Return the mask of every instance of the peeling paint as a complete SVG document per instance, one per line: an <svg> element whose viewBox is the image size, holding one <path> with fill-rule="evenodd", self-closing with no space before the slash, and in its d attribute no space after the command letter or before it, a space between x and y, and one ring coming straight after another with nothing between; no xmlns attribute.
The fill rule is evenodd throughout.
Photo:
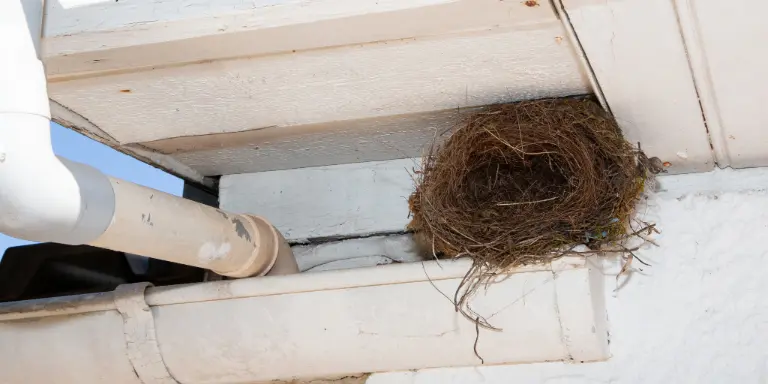
<svg viewBox="0 0 768 384"><path fill-rule="evenodd" d="M229 243L217 244L210 242L205 242L201 247L198 252L198 259L201 263L206 264L219 260L223 259L227 257L231 249L231 245Z"/></svg>
<svg viewBox="0 0 768 384"><path fill-rule="evenodd" d="M250 234L247 230L241 219L239 217L235 217L230 221L235 225L235 229L239 237L244 239L249 242L253 242Z"/></svg>

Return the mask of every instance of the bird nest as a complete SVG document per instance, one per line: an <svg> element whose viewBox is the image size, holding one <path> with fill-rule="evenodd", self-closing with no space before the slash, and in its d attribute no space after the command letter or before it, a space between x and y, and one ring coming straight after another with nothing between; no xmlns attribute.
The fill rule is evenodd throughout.
<svg viewBox="0 0 768 384"><path fill-rule="evenodd" d="M548 99L489 107L468 117L442 145L436 146L424 157L421 171L417 172L416 189L409 199L412 220L409 226L433 256L449 258L469 257L474 260L476 269L499 270L531 263L545 262L564 255L577 244L585 244L594 249L623 240L626 236L630 215L643 189L647 173L643 154L625 140L615 120L590 99Z"/></svg>

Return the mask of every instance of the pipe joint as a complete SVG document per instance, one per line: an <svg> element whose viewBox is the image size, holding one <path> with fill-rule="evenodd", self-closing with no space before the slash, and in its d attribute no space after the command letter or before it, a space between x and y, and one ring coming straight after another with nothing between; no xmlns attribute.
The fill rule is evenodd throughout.
<svg viewBox="0 0 768 384"><path fill-rule="evenodd" d="M41 3L35 8L26 14L21 0L0 0L0 46L4 54L0 56L0 232L19 238L35 241L50 241L67 244L88 244L118 251L211 269L227 276L240 277L267 274L285 254L281 269L285 273L297 272L298 268L289 247L278 231L265 220L254 216L229 214L208 206L118 179L108 177L92 167L56 157L52 150L50 132L50 113L44 68L35 51L40 42Z"/></svg>

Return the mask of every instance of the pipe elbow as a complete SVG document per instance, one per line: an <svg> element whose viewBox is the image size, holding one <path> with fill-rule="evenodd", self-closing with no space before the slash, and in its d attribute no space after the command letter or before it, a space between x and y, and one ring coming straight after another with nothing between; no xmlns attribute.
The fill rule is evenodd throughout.
<svg viewBox="0 0 768 384"><path fill-rule="evenodd" d="M44 116L22 113L1 113L0 118L0 232L19 238L32 241L51 241L68 244L84 244L98 237L108 227L114 208L114 195L108 178L89 166L57 158L51 150L49 120Z"/></svg>
<svg viewBox="0 0 768 384"><path fill-rule="evenodd" d="M52 150L50 132L50 114L45 72L36 50L40 42L42 7L37 7L28 17L20 0L0 0L0 35L7 38L0 43L8 54L0 57L0 232L25 240L71 244L89 244L109 249L218 270L230 276L242 277L266 273L277 261L277 256L282 253L292 264L286 270L298 270L289 247L277 230L263 219L235 215L231 218L225 212L148 188L108 177L92 167L56 157Z"/></svg>

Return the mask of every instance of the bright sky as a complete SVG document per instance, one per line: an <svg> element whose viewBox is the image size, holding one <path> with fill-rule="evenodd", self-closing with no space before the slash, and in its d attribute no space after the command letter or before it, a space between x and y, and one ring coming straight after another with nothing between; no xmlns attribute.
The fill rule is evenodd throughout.
<svg viewBox="0 0 768 384"><path fill-rule="evenodd" d="M181 195L184 183L179 179L173 176L95 141L68 129L52 123L52 139L54 151L57 155L65 157L71 160L91 165L108 175L119 178L176 195ZM29 243L0 234L0 260L7 247Z"/></svg>

